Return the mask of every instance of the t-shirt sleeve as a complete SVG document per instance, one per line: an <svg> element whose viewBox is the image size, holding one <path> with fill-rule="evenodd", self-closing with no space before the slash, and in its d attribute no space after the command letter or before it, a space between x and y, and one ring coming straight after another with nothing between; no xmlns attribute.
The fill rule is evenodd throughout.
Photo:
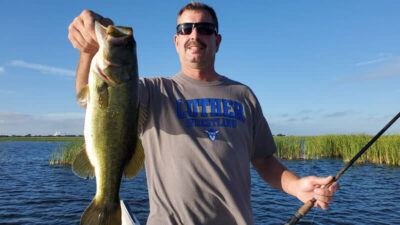
<svg viewBox="0 0 400 225"><path fill-rule="evenodd" d="M146 107L148 107L150 93L149 89L150 91L149 82L145 79L147 78L139 78L139 100L140 104Z"/></svg>
<svg viewBox="0 0 400 225"><path fill-rule="evenodd" d="M273 155L276 151L276 147L271 131L267 122L264 116L260 105L257 99L253 95L255 102L255 107L253 117L253 145L251 157L251 160L256 159L260 159L269 156Z"/></svg>

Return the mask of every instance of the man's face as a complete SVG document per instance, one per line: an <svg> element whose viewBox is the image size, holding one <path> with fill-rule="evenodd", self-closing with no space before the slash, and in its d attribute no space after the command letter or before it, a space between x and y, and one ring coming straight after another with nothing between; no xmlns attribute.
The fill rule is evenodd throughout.
<svg viewBox="0 0 400 225"><path fill-rule="evenodd" d="M221 36L214 33L209 35L207 34L201 34L197 32L197 27L195 27L190 34L176 34L174 38L176 49L179 55L182 66L188 66L194 68L201 68L205 67L214 66L215 55L218 50L221 39ZM185 10L179 19L178 24L187 23L195 23L204 22L213 23L212 17L207 11L201 10Z"/></svg>

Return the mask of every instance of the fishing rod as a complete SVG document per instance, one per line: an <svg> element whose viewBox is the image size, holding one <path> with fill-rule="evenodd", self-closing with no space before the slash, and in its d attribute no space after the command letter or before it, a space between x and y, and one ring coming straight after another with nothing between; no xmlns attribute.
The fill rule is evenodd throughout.
<svg viewBox="0 0 400 225"><path fill-rule="evenodd" d="M338 180L343 173L350 167L351 167L356 160L378 139L400 116L400 111L382 130L363 147L353 158L349 163L339 171L331 182L327 184L324 188L329 188L334 182ZM291 218L285 225L295 225L313 206L317 199L313 198L312 199L308 201L301 207L299 209Z"/></svg>

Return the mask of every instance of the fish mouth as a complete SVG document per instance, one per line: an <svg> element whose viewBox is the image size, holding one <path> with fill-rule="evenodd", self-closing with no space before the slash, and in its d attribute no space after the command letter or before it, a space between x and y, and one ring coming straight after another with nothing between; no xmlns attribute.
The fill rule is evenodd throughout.
<svg viewBox="0 0 400 225"><path fill-rule="evenodd" d="M107 35L108 35L112 37L118 38L119 37L131 37L133 32L132 28L131 27L117 26L108 26L107 29Z"/></svg>

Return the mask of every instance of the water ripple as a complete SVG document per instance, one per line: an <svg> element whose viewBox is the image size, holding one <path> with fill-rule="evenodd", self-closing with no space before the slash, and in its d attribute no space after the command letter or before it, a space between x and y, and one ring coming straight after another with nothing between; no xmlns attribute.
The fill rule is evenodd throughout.
<svg viewBox="0 0 400 225"><path fill-rule="evenodd" d="M52 167L48 165L49 156L59 143L33 142L0 142L0 224L78 224L82 213L91 201L95 193L95 180L84 180L74 175L69 167ZM330 210L312 209L298 224L322 224L352 224L356 225L373 224L383 225L390 224L400 224L400 168L366 164L364 165L354 165L340 180L341 188L337 193ZM296 199L270 187L261 180L254 170L251 170L252 182L252 202L255 224L283 224L293 215L302 204ZM146 223L149 207L145 174L143 170L136 178L131 180L123 179L120 196L138 218L142 224ZM287 167L302 176L309 175L327 176L336 174L339 169L343 167L343 162L339 160L322 160L282 161Z"/></svg>

